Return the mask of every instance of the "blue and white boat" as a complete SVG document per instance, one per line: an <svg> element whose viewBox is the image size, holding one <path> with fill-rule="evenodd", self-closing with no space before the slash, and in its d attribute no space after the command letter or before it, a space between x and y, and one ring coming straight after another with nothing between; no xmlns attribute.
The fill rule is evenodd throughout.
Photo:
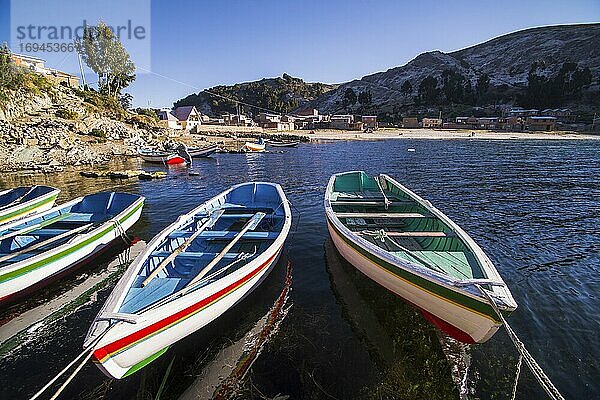
<svg viewBox="0 0 600 400"><path fill-rule="evenodd" d="M116 286L91 326L84 344L86 348L93 346L93 358L106 375L119 379L131 375L164 353L171 345L208 324L240 301L263 281L277 262L290 229L292 219L289 205L282 188L277 184L261 182L238 184L182 216L152 239L145 251L136 258Z"/></svg>
<svg viewBox="0 0 600 400"><path fill-rule="evenodd" d="M13 300L50 282L66 274L76 267L81 265L122 235L139 219L144 201L143 197L131 194L114 192L102 192L81 197L24 219L0 226L0 302Z"/></svg>

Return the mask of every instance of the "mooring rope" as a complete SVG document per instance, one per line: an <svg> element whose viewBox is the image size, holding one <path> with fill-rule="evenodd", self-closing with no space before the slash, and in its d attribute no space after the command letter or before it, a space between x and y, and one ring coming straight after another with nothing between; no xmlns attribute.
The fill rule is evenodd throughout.
<svg viewBox="0 0 600 400"><path fill-rule="evenodd" d="M67 380L59 389L59 391L53 395L52 399L56 398L81 369L86 362L88 361L92 354L95 346L104 336L108 331L108 329L103 332L93 341L74 359L53 378L49 382L30 398L30 400L34 400L38 398L42 394L63 375L80 359L84 356L86 356L81 364L77 367L75 371Z"/></svg>
<svg viewBox="0 0 600 400"><path fill-rule="evenodd" d="M520 356L518 364L517 374L516 378L518 379L520 371L521 359L524 359L536 379L540 385L552 400L564 400L564 398L545 373L533 357L528 351L525 346L505 319L493 298L481 285L474 283L474 285L487 299L490 303L492 307L499 317L507 332L509 337L515 346ZM513 400L516 393L516 382L513 391Z"/></svg>

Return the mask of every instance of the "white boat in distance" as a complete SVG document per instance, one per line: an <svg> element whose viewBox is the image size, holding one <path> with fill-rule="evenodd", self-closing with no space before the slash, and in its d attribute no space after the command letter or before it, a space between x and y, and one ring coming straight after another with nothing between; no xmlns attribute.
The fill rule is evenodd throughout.
<svg viewBox="0 0 600 400"><path fill-rule="evenodd" d="M120 280L92 324L84 344L86 348L93 346L93 358L104 373L111 377L122 378L134 373L164 353L172 344L198 330L228 310L260 284L277 262L290 229L292 217L288 202L281 186L272 183L252 182L235 186L208 201L177 220L152 239L146 250L137 257Z"/></svg>

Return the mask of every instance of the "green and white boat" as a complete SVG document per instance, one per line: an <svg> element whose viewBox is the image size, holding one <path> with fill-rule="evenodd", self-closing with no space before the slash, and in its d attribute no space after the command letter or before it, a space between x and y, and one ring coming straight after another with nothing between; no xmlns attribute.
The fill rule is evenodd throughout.
<svg viewBox="0 0 600 400"><path fill-rule="evenodd" d="M489 258L467 233L429 202L423 199L385 174L371 177L361 170L332 175L325 194L325 209L329 232L336 247L344 258L368 277L421 310L425 317L436 326L458 340L468 343L482 343L492 337L502 324L491 300L505 317L517 307L511 293Z"/></svg>
<svg viewBox="0 0 600 400"><path fill-rule="evenodd" d="M0 226L0 304L14 300L65 275L88 261L115 240L122 236L140 217L145 197L126 193L112 192L102 192L81 197L32 216Z"/></svg>
<svg viewBox="0 0 600 400"><path fill-rule="evenodd" d="M53 207L60 190L49 186L26 186L0 191L0 224L5 224L31 214L45 211Z"/></svg>

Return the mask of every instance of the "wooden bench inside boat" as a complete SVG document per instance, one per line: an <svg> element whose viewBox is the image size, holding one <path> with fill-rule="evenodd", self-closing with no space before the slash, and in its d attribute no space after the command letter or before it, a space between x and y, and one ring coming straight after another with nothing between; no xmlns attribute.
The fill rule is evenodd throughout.
<svg viewBox="0 0 600 400"><path fill-rule="evenodd" d="M197 259L205 257L209 257L213 258L218 255L218 253L210 252L186 252L179 253L176 258L181 258ZM172 254L172 252L166 251L154 251L151 255L151 257L160 257L165 258ZM241 253L228 253L223 256L224 259L234 259L238 257Z"/></svg>
<svg viewBox="0 0 600 400"><path fill-rule="evenodd" d="M453 236L453 233L449 232L448 233L444 232L436 231L405 231L401 232L389 231L385 231L386 235L390 237L449 237ZM364 235L364 232L357 232Z"/></svg>
<svg viewBox="0 0 600 400"><path fill-rule="evenodd" d="M336 216L339 218L425 218L429 216L421 213L376 213L346 212L335 212Z"/></svg>
<svg viewBox="0 0 600 400"><path fill-rule="evenodd" d="M198 238L204 238L210 240L220 240L233 239L238 232L236 231L204 231L198 235ZM249 231L243 235L242 239L259 240L275 240L279 234L279 232L271 232ZM169 238L184 238L193 234L193 231L173 231L169 236Z"/></svg>

